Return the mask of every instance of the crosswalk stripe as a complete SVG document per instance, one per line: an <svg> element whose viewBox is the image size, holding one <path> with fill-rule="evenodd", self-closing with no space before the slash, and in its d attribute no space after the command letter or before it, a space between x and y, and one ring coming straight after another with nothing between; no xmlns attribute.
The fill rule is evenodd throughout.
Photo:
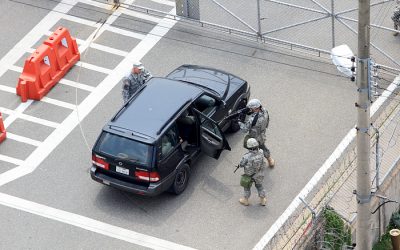
<svg viewBox="0 0 400 250"><path fill-rule="evenodd" d="M76 109L76 105L74 104L69 103L62 101L51 98L45 96L40 100L43 102L55 105L65 108L69 109L74 110Z"/></svg>
<svg viewBox="0 0 400 250"><path fill-rule="evenodd" d="M32 145L38 147L41 143L42 142L32 139L22 136L18 135L8 132L7 133L7 139L10 139L18 141L24 143Z"/></svg>
<svg viewBox="0 0 400 250"><path fill-rule="evenodd" d="M8 162L18 166L23 164L24 161L11 157L4 155L0 154L0 161Z"/></svg>

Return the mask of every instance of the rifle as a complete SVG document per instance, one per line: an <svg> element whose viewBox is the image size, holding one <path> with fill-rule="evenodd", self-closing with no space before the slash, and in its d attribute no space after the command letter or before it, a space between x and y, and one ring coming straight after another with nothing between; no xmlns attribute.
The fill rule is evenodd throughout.
<svg viewBox="0 0 400 250"><path fill-rule="evenodd" d="M240 120L244 120L246 114L247 115L249 113L250 109L246 107L245 108L238 110L224 117L220 122L221 122L228 119L234 119L238 117L239 117Z"/></svg>
<svg viewBox="0 0 400 250"><path fill-rule="evenodd" d="M234 174L240 167L239 163L236 167L236 169L234 170Z"/></svg>

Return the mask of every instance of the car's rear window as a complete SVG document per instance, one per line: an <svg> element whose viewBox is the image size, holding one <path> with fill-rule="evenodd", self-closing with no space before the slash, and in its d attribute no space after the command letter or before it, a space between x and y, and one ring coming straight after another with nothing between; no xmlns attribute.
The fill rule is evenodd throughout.
<svg viewBox="0 0 400 250"><path fill-rule="evenodd" d="M98 143L98 148L99 152L108 155L117 159L124 160L128 161L132 163L144 165L149 166L152 154L152 146L130 139L116 135L110 133L104 132L101 137Z"/></svg>

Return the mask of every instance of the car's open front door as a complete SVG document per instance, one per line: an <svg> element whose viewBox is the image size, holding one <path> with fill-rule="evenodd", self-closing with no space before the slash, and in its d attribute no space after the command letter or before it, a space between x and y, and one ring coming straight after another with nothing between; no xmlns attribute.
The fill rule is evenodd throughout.
<svg viewBox="0 0 400 250"><path fill-rule="evenodd" d="M200 124L200 139L201 151L207 155L216 159L218 159L221 153L224 149L231 150L231 149L222 131L216 122L206 116L199 111L195 109L194 110L197 114L199 118Z"/></svg>

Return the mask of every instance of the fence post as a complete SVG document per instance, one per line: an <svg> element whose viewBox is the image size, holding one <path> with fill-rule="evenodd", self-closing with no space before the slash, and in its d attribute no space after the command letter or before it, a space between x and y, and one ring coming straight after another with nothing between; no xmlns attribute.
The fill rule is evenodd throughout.
<svg viewBox="0 0 400 250"><path fill-rule="evenodd" d="M193 19L200 20L200 9L199 0L175 0L176 8L176 14L179 16L181 16Z"/></svg>
<svg viewBox="0 0 400 250"><path fill-rule="evenodd" d="M257 2L257 14L258 34L259 37L262 37L261 22L261 15L260 4L260 0L256 0Z"/></svg>
<svg viewBox="0 0 400 250"><path fill-rule="evenodd" d="M332 48L336 47L335 46L335 15L334 4L334 0L331 0L331 15L332 29L331 27L332 35Z"/></svg>

